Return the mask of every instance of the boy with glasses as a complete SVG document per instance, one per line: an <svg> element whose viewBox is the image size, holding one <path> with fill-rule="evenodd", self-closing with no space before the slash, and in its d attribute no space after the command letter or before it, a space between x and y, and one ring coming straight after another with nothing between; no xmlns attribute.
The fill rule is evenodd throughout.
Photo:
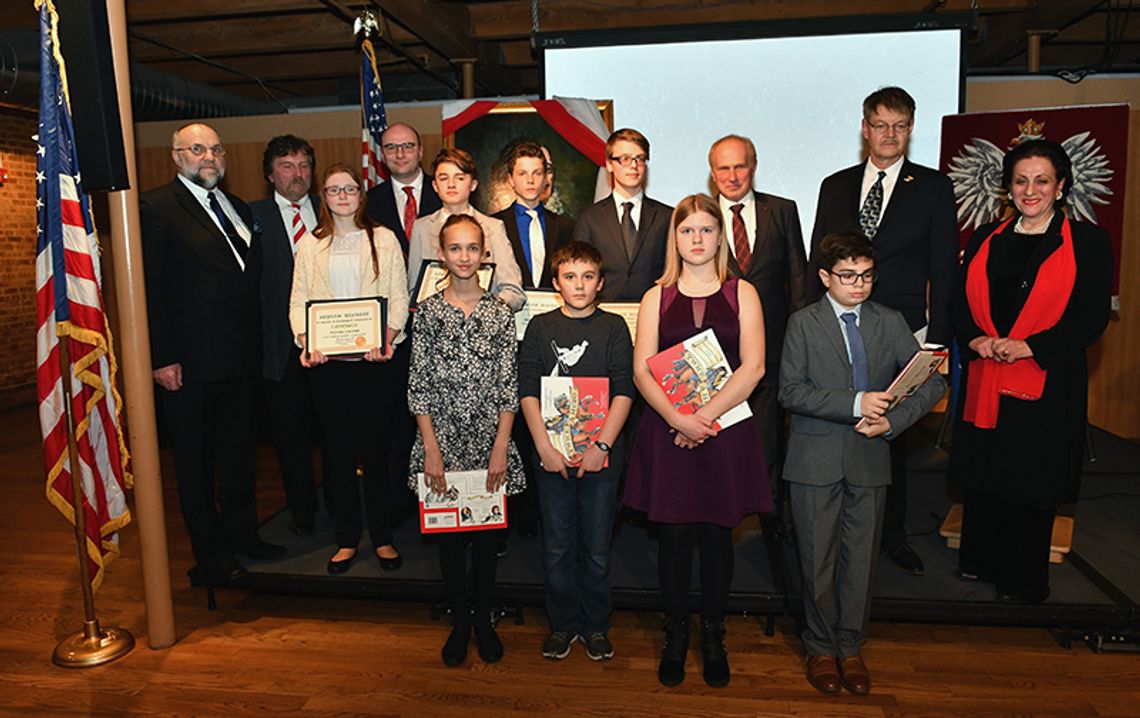
<svg viewBox="0 0 1140 718"><path fill-rule="evenodd" d="M638 301L663 273L669 219L673 208L645 196L644 190L648 177L649 143L643 134L634 129L624 128L612 133L606 143L606 166L614 181L613 194L581 212L574 229L573 239L593 245L601 252L606 267L605 282L599 298L604 301Z"/></svg>
<svg viewBox="0 0 1140 718"><path fill-rule="evenodd" d="M891 481L889 442L929 411L941 396L946 384L937 373L905 401L888 410L890 394L883 391L920 348L901 313L867 300L878 277L871 241L858 232L841 232L825 236L816 253L820 281L828 291L822 299L790 316L780 367L779 401L792 416L783 477L788 483L803 582L804 630L802 634L809 682L823 693L838 694L841 685L859 696L870 692L870 678L859 653L866 637L872 581L878 553L886 489Z"/></svg>

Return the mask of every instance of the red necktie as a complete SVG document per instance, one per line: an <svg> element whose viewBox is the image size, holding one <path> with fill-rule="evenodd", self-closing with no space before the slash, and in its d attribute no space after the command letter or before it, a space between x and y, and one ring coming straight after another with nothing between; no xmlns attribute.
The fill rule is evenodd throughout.
<svg viewBox="0 0 1140 718"><path fill-rule="evenodd" d="M409 185L402 188L408 198L405 206L403 220L405 235L410 241L414 225L418 214L418 210L413 188Z"/></svg>
<svg viewBox="0 0 1140 718"><path fill-rule="evenodd" d="M293 237L293 244L295 248L307 229L306 228L301 216L301 207L299 203L294 202L290 204L294 212L292 223Z"/></svg>
<svg viewBox="0 0 1140 718"><path fill-rule="evenodd" d="M749 247L746 224L742 216L743 204L738 203L731 206L733 217L732 227L735 255L742 273L747 273L751 258L751 251Z"/></svg>

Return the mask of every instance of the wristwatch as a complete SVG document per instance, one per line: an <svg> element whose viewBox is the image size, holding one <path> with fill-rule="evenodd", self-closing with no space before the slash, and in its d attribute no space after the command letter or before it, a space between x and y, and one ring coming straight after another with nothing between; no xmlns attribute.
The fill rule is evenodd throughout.
<svg viewBox="0 0 1140 718"><path fill-rule="evenodd" d="M609 454L612 449L611 445L601 441L595 441L594 443L596 447L600 449L604 453Z"/></svg>

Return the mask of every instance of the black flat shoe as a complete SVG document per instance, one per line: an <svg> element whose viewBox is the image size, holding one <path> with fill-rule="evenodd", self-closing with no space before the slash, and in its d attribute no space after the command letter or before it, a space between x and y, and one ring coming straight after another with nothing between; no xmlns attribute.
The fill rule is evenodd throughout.
<svg viewBox="0 0 1140 718"><path fill-rule="evenodd" d="M377 555L378 561L381 569L384 571L394 571L399 569L402 565L402 555L398 555L393 558L387 558Z"/></svg>
<svg viewBox="0 0 1140 718"><path fill-rule="evenodd" d="M327 572L332 575L340 575L346 573L356 558L356 554L347 559L339 561L329 560L327 564Z"/></svg>
<svg viewBox="0 0 1140 718"><path fill-rule="evenodd" d="M487 620L486 622L475 621L475 633L478 652L481 659L488 664L494 664L502 659L504 652L504 647L491 622Z"/></svg>

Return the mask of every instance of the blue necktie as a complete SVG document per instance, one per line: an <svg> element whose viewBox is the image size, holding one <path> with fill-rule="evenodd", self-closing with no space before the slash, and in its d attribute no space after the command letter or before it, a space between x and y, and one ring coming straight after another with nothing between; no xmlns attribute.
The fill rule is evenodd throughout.
<svg viewBox="0 0 1140 718"><path fill-rule="evenodd" d="M846 312L840 316L846 326L853 373L853 387L856 392L870 390L869 368L865 345L859 328L856 322L857 318L856 314L852 312Z"/></svg>
<svg viewBox="0 0 1140 718"><path fill-rule="evenodd" d="M233 224L223 210L218 199L214 191L208 192L209 206L219 221L227 238L243 262L246 258L248 247L242 239Z"/></svg>

